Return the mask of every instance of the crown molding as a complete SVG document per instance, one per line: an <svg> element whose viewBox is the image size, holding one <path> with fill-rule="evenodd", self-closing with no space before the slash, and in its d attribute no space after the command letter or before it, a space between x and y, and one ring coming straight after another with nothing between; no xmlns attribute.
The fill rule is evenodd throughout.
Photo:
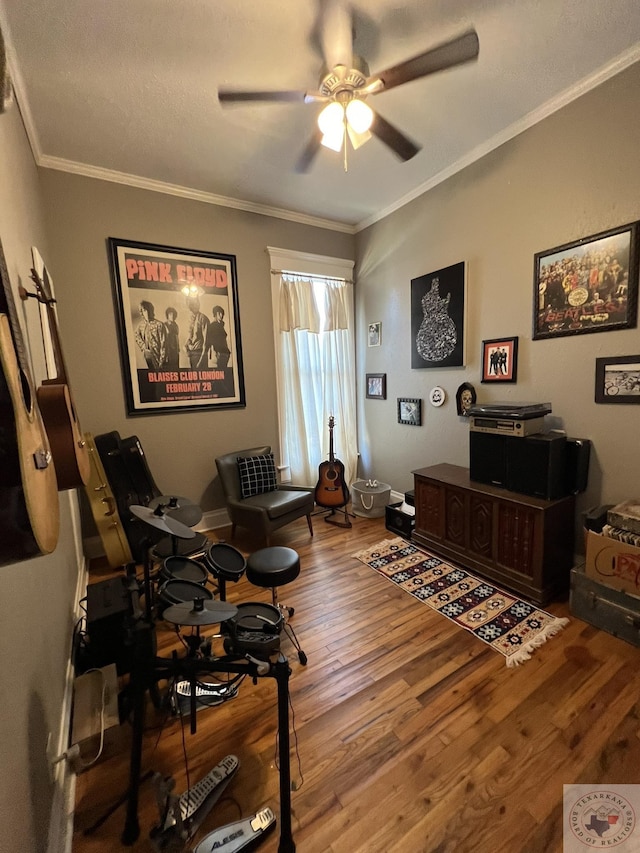
<svg viewBox="0 0 640 853"><path fill-rule="evenodd" d="M490 139L473 149L448 167L380 211L356 224L355 229L356 233L385 218L465 168L585 94L640 60L640 42L597 71L561 93L538 108L532 111Z"/></svg>
<svg viewBox="0 0 640 853"><path fill-rule="evenodd" d="M41 155L35 159L38 166L66 172L109 182L121 184L168 195L172 195L205 203L244 211L349 234L355 234L355 226L345 223L313 216L289 210L253 202L228 197L138 176L45 155Z"/></svg>

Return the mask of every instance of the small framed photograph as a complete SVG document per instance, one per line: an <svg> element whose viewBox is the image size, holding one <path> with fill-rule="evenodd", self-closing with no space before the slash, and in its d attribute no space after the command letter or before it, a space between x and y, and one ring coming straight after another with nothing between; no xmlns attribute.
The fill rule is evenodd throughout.
<svg viewBox="0 0 640 853"><path fill-rule="evenodd" d="M382 324L379 320L378 322L368 323L368 347L381 346L381 336Z"/></svg>
<svg viewBox="0 0 640 853"><path fill-rule="evenodd" d="M594 332L636 327L639 265L638 254L638 223L634 222L548 250L536 254L534 258L534 281L533 340Z"/></svg>
<svg viewBox="0 0 640 853"><path fill-rule="evenodd" d="M509 337L482 341L482 383L499 382L510 382L515 383L517 378L517 363L518 337Z"/></svg>
<svg viewBox="0 0 640 853"><path fill-rule="evenodd" d="M382 373L370 374L366 374L366 397L370 399L386 399L386 374Z"/></svg>
<svg viewBox="0 0 640 853"><path fill-rule="evenodd" d="M408 425L421 426L422 400L417 398L398 398L397 403L398 419L398 423Z"/></svg>
<svg viewBox="0 0 640 853"><path fill-rule="evenodd" d="M640 404L640 355L633 355L629 356L605 357L596 359L595 403L633 404Z"/></svg>

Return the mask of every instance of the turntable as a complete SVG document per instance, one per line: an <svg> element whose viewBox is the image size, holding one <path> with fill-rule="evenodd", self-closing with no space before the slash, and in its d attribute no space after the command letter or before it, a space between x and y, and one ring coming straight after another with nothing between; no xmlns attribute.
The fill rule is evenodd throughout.
<svg viewBox="0 0 640 853"><path fill-rule="evenodd" d="M541 432L543 428L545 415L551 413L552 408L550 403L512 402L497 402L482 404L474 404L468 410L471 431L498 434L502 434L523 437Z"/></svg>

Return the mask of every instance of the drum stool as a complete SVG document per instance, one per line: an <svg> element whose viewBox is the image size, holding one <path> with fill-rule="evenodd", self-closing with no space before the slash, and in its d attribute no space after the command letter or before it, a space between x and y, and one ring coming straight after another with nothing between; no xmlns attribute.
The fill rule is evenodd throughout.
<svg viewBox="0 0 640 853"><path fill-rule="evenodd" d="M301 648L294 630L289 624L288 619L294 615L294 608L282 604L278 599L278 587L291 582L297 578L300 572L300 561L298 553L291 548L279 546L271 546L259 550L251 554L247 560L246 567L246 578L252 584L262 588L271 589L273 606L282 614L284 630L296 649L301 664L306 665L307 657Z"/></svg>

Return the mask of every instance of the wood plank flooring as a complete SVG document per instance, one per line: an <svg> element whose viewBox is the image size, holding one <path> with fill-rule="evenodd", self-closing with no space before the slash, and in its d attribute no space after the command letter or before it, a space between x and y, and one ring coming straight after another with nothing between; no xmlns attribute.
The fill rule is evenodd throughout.
<svg viewBox="0 0 640 853"><path fill-rule="evenodd" d="M282 642L292 669L290 687L293 723L291 762L293 831L298 853L559 853L562 849L562 784L618 785L640 783L640 650L573 617L566 629L535 652L532 659L516 669L506 669L504 658L352 557L353 553L394 535L384 529L384 519L354 519L350 530L333 527L317 516L312 540L304 520L277 533L272 543L296 548L303 568L297 580L280 590L283 601L296 607L292 622L309 662L302 667L288 639ZM268 803L278 815L278 773L276 767L276 683L265 677L255 686L246 680L235 699L197 714L197 733L190 735L189 720L162 719L149 702L146 723L142 772L153 770L174 777L178 794L187 789L185 755L192 785L229 752L240 757L240 769L193 842L216 827L249 815ZM125 812L121 807L89 837L83 832L128 788L130 726L127 722L108 733L106 750L98 763L78 776L73 853L107 853L120 848ZM140 787L140 838L129 850L153 851L148 832L159 821L152 784L147 781ZM228 586L228 601L269 601L269 593L243 581ZM157 622L159 653L166 654L176 643L176 633L164 622ZM279 827L259 847L270 853L278 849ZM261 545L238 537L233 544L247 554ZM547 608L557 615L569 615L568 601L553 603ZM105 578L104 568L92 570L93 581ZM230 531L218 530L210 538L221 541Z"/></svg>

